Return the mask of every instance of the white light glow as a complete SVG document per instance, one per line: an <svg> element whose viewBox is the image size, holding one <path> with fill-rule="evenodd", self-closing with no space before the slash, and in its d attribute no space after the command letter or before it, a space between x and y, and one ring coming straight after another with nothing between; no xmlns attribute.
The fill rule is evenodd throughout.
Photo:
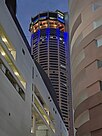
<svg viewBox="0 0 102 136"><path fill-rule="evenodd" d="M8 42L6 38L4 37L2 37L2 41L6 43Z"/></svg>
<svg viewBox="0 0 102 136"><path fill-rule="evenodd" d="M5 52L2 51L1 53L3 57L4 56L6 55Z"/></svg>
<svg viewBox="0 0 102 136"><path fill-rule="evenodd" d="M15 75L18 76L19 76L19 73L18 72L14 72Z"/></svg>

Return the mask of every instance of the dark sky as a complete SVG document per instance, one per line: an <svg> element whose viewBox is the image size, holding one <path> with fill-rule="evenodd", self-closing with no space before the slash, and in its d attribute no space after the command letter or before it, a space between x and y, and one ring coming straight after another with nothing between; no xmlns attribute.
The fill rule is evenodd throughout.
<svg viewBox="0 0 102 136"><path fill-rule="evenodd" d="M63 12L67 12L68 10L68 0L17 0L17 17L26 36L30 44L30 38L29 25L31 17L33 17L39 13L45 11L53 11L57 10L57 9L62 11Z"/></svg>

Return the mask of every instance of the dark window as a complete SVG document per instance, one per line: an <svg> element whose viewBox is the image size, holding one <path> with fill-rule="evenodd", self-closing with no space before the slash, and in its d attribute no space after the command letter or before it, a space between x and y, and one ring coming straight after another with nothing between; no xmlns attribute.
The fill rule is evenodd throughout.
<svg viewBox="0 0 102 136"><path fill-rule="evenodd" d="M97 60L97 64L98 68L101 68L102 66L102 61L101 60Z"/></svg>
<svg viewBox="0 0 102 136"><path fill-rule="evenodd" d="M101 92L102 90L102 81L99 81L100 87Z"/></svg>

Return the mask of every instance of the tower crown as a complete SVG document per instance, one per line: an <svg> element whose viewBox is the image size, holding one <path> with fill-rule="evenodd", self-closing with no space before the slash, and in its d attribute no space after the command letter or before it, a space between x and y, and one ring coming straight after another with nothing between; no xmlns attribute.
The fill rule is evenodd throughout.
<svg viewBox="0 0 102 136"><path fill-rule="evenodd" d="M60 30L60 31L64 32L65 30L65 17L64 13L63 13L58 10L55 12L44 12L39 14L32 18L31 19L30 27L29 28L30 32L34 33L38 30L40 29L51 28L56 28L54 29L59 28Z"/></svg>

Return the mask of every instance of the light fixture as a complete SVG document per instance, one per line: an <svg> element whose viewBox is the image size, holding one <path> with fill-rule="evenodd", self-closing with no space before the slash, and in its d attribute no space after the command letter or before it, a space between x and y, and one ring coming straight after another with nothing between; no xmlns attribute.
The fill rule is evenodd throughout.
<svg viewBox="0 0 102 136"><path fill-rule="evenodd" d="M2 41L6 43L8 42L6 38L4 37L2 37Z"/></svg>
<svg viewBox="0 0 102 136"><path fill-rule="evenodd" d="M5 56L7 54L3 51L1 52L2 56Z"/></svg>
<svg viewBox="0 0 102 136"><path fill-rule="evenodd" d="M13 73L17 76L19 76L19 73L16 71Z"/></svg>

